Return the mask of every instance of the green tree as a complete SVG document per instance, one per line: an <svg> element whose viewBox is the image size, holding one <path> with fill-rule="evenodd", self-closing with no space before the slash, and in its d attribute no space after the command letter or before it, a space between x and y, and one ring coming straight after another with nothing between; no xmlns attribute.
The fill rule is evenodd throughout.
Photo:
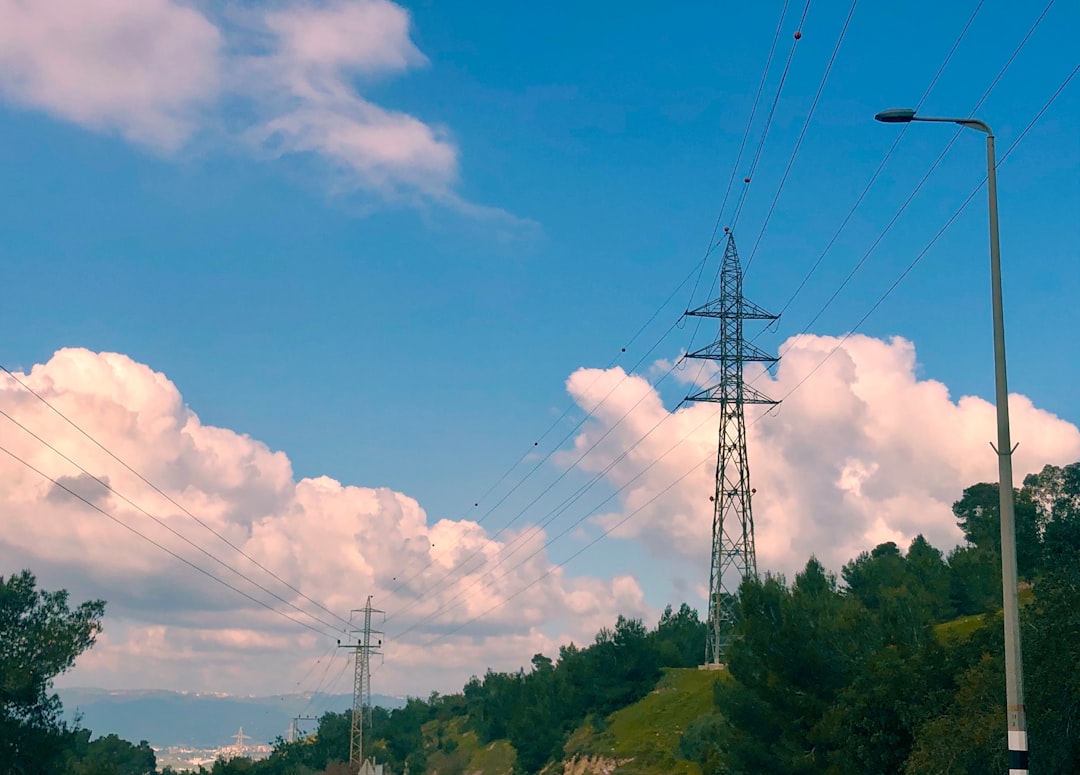
<svg viewBox="0 0 1080 775"><path fill-rule="evenodd" d="M986 773L1007 771L1006 739L1004 725L1004 671L1003 658L985 652L975 663L960 674L956 693L949 704L923 724L916 734L915 743L904 770L907 775L982 775Z"/></svg>
<svg viewBox="0 0 1080 775"><path fill-rule="evenodd" d="M278 740L269 759L256 763L258 770L276 774L291 775L307 775L311 772L322 770L334 762L348 761L349 753L351 718L351 710L339 713L327 712L320 717L316 733L310 737L291 743Z"/></svg>
<svg viewBox="0 0 1080 775"><path fill-rule="evenodd" d="M256 772L256 763L249 758L245 757L235 757L230 759L218 758L214 763L210 771L211 775L246 775Z"/></svg>
<svg viewBox="0 0 1080 775"><path fill-rule="evenodd" d="M564 725L568 717L558 700L558 685L552 660L539 653L534 655L531 661L533 669L529 674L520 674L514 712L508 723L508 737L517 754L517 762L525 772L538 772L558 751L564 738Z"/></svg>
<svg viewBox="0 0 1080 775"><path fill-rule="evenodd" d="M53 678L70 668L78 655L92 646L100 628L105 604L101 601L85 602L73 609L69 607L67 591L48 592L37 589L35 577L27 570L6 579L0 576L0 772L21 774L53 772L66 744L67 729L60 718L60 702L55 694L50 693Z"/></svg>
<svg viewBox="0 0 1080 775"><path fill-rule="evenodd" d="M1034 588L1035 601L1022 611L1025 691L1031 744L1031 770L1040 773L1059 773L1076 772L1080 756L1080 628L1080 564L1080 541L1073 544L1071 564L1062 563L1037 581Z"/></svg>
<svg viewBox="0 0 1080 775"><path fill-rule="evenodd" d="M958 616L982 613L1001 608L1002 603L1002 590L1000 556L989 549L970 545L957 547L948 556L949 576L949 601Z"/></svg>
<svg viewBox="0 0 1080 775"><path fill-rule="evenodd" d="M916 644L923 638L928 622L944 621L955 616L956 607L950 600L950 570L941 553L919 535L913 541L905 557L893 541L881 544L869 553L864 552L843 567L842 574L849 594L855 597L866 609L874 614L883 628L883 636L887 642Z"/></svg>
<svg viewBox="0 0 1080 775"><path fill-rule="evenodd" d="M1024 481L1024 489L1035 504L1038 522L1042 535L1042 569L1052 572L1070 568L1076 562L1080 545L1080 463L1074 463L1065 467L1045 466L1041 472L1027 476Z"/></svg>
<svg viewBox="0 0 1080 775"><path fill-rule="evenodd" d="M953 510L958 525L964 532L966 539L975 546L990 551L1000 566L1000 552L1001 546L999 488L997 483L980 483L965 489L961 499L953 504ZM1037 570L1041 554L1040 531L1038 510L1031 488L1025 488L1015 492L1015 521L1017 562L1020 575L1024 578L1031 578Z"/></svg>
<svg viewBox="0 0 1080 775"><path fill-rule="evenodd" d="M69 742L69 762L66 769L67 775L155 775L157 763L155 753L146 741L141 741L137 746L113 733L90 741L91 731L80 729L71 735Z"/></svg>
<svg viewBox="0 0 1080 775"><path fill-rule="evenodd" d="M1047 465L1039 473L1030 475L1025 478L1023 484L1036 506L1039 526L1043 531L1051 523L1075 522L1080 520L1080 461L1063 467Z"/></svg>
<svg viewBox="0 0 1080 775"><path fill-rule="evenodd" d="M721 714L714 712L699 717L690 724L680 738L678 752L682 758L698 763L704 775L719 775L725 771L724 760L724 753L721 747L725 729L724 719Z"/></svg>
<svg viewBox="0 0 1080 775"><path fill-rule="evenodd" d="M730 773L811 773L820 771L827 753L827 736L819 725L840 690L846 685L851 664L863 649L873 648L874 643L858 637L856 612L837 588L836 579L813 557L789 589L781 576L745 580L740 588L736 625L725 655L732 680L716 684L716 704L725 721L720 744Z"/></svg>
<svg viewBox="0 0 1080 775"><path fill-rule="evenodd" d="M865 773L869 775L896 775L902 772L913 745L918 728L952 697L955 690L951 664L943 647L932 638L925 641L914 651L906 645L889 644L869 655L853 669L851 681L841 690L825 715L820 733L829 742L828 773Z"/></svg>
<svg viewBox="0 0 1080 775"><path fill-rule="evenodd" d="M407 760L410 764L410 769L416 770L417 761L423 754L423 741L422 726L430 718L431 710L427 703L417 698L409 698L404 707L390 711L384 722L374 724L370 735L374 738L382 738L386 745L386 762L396 771L400 771ZM418 771L423 772L423 767Z"/></svg>
<svg viewBox="0 0 1080 775"><path fill-rule="evenodd" d="M911 592L918 606L935 622L941 622L953 618L957 615L955 608L950 599L950 570L941 551L933 547L920 533L912 542L908 549L906 562Z"/></svg>
<svg viewBox="0 0 1080 775"><path fill-rule="evenodd" d="M684 603L674 613L670 605L666 607L652 636L662 665L666 667L695 667L701 663L704 657L706 638L706 625L701 621L697 610Z"/></svg>

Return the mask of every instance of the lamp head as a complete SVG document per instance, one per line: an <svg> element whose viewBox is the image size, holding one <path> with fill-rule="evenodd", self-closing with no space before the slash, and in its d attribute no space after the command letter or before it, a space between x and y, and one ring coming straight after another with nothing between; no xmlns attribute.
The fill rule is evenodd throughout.
<svg viewBox="0 0 1080 775"><path fill-rule="evenodd" d="M875 115L875 120L885 123L907 123L913 120L915 116L915 110L911 109L902 108L900 109L891 109L880 112Z"/></svg>

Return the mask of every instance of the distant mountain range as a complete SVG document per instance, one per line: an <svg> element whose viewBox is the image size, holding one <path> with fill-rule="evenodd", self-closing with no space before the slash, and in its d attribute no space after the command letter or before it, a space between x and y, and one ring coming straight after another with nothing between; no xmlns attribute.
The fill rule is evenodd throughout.
<svg viewBox="0 0 1080 775"><path fill-rule="evenodd" d="M199 748L214 748L232 743L239 728L243 727L245 737L252 743L269 743L279 736L286 737L293 717L301 715L317 717L327 711L341 712L351 707L352 695L294 694L254 697L174 692L161 690L115 691L87 688L57 689L63 705L65 718L71 721L77 718L81 727L90 729L96 737L114 733L134 743L145 740L155 747L184 746ZM373 694L374 705L389 708L403 707L405 699ZM298 726L302 732L315 731L316 721L301 721Z"/></svg>

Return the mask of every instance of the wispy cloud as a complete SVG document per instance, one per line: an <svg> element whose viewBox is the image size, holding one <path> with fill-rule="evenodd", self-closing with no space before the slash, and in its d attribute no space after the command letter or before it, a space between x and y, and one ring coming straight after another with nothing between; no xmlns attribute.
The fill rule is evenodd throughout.
<svg viewBox="0 0 1080 775"><path fill-rule="evenodd" d="M460 156L447 128L367 99L361 91L378 79L402 75L429 62L410 37L411 19L407 10L387 0L293 0L254 7L227 2L214 5L215 13L181 0L0 0L0 97L11 104L42 111L92 130L111 133L159 152L175 153L199 135L214 136L224 127L263 157L306 157L322 171L335 192L364 190L378 201L442 207L463 216L514 228L531 226L498 209L468 202L456 190Z"/></svg>
<svg viewBox="0 0 1080 775"><path fill-rule="evenodd" d="M252 100L261 119L247 135L275 154L311 152L318 155L354 179L356 184L391 197L414 191L436 198L448 198L457 174L457 150L443 132L408 114L383 108L359 95L353 81L425 65L427 60L409 38L409 16L403 8L384 0L368 0L364 2L340 2L323 6L303 5L266 14L261 21L270 38L268 54L237 60L235 84Z"/></svg>

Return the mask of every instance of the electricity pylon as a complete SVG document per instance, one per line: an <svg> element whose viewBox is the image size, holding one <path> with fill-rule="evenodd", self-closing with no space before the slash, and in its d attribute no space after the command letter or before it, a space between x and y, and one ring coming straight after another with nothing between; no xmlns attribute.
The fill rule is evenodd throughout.
<svg viewBox="0 0 1080 775"><path fill-rule="evenodd" d="M299 730L299 722L304 721L318 721L317 717L309 715L300 715L292 718L290 724L288 742L293 743L299 739L300 728Z"/></svg>
<svg viewBox="0 0 1080 775"><path fill-rule="evenodd" d="M739 585L743 579L757 575L749 465L746 443L745 405L750 404L777 405L773 401L744 382L744 363L758 362L770 365L779 360L744 340L743 325L744 320L775 320L779 318L744 298L742 270L733 235L726 227L727 241L721 267L719 297L685 314L694 316L719 319L719 338L711 344L686 356L718 362L719 381L710 387L688 396L687 400L720 403L719 439L713 500L712 551L709 589L710 593L705 661L707 665L719 665L735 616L734 606Z"/></svg>
<svg viewBox="0 0 1080 775"><path fill-rule="evenodd" d="M365 710L367 715L366 722L370 725L371 718L370 657L374 654L379 654L382 643L382 631L372 630L372 614L385 612L371 607L372 596L369 595L364 609L354 609L352 613L363 613L364 617L363 629L352 632L359 637L354 645L342 647L354 649L355 655L353 701L350 730L350 766L354 772L358 771L364 761L363 752L363 729L365 722Z"/></svg>

